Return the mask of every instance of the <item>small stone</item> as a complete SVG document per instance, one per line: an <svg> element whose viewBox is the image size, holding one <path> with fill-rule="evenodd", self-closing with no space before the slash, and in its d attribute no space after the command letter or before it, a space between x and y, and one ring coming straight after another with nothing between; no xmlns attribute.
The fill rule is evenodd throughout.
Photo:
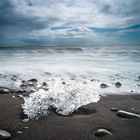
<svg viewBox="0 0 140 140"><path fill-rule="evenodd" d="M14 94L12 97L13 98L15 98Z"/></svg>
<svg viewBox="0 0 140 140"><path fill-rule="evenodd" d="M115 85L115 87L119 88L120 87L123 85L119 82L116 82Z"/></svg>
<svg viewBox="0 0 140 140"><path fill-rule="evenodd" d="M16 78L19 76L14 74L13 77Z"/></svg>
<svg viewBox="0 0 140 140"><path fill-rule="evenodd" d="M118 111L118 108L113 108L115 107L111 108L110 110L115 112Z"/></svg>
<svg viewBox="0 0 140 140"><path fill-rule="evenodd" d="M47 83L45 82L44 81L42 85L44 86L47 86Z"/></svg>
<svg viewBox="0 0 140 140"><path fill-rule="evenodd" d="M4 130L0 130L0 139L7 139L11 138L11 134L8 132Z"/></svg>
<svg viewBox="0 0 140 140"><path fill-rule="evenodd" d="M30 127L25 126L24 129L28 129Z"/></svg>
<svg viewBox="0 0 140 140"><path fill-rule="evenodd" d="M29 80L28 81L28 82L32 82L37 83L38 80L36 79L31 79Z"/></svg>
<svg viewBox="0 0 140 140"><path fill-rule="evenodd" d="M121 110L120 109L117 113L117 117L118 116L122 118L130 118L131 119L136 118L140 118L140 115L138 114L133 113Z"/></svg>
<svg viewBox="0 0 140 140"><path fill-rule="evenodd" d="M110 87L106 84L102 83L100 86L100 88L105 88Z"/></svg>
<svg viewBox="0 0 140 140"><path fill-rule="evenodd" d="M17 96L17 97L24 98L24 96L20 94L18 95Z"/></svg>
<svg viewBox="0 0 140 140"><path fill-rule="evenodd" d="M138 76L138 80L140 80L140 76Z"/></svg>
<svg viewBox="0 0 140 140"><path fill-rule="evenodd" d="M13 77L12 76L11 80L16 81L17 79Z"/></svg>
<svg viewBox="0 0 140 140"><path fill-rule="evenodd" d="M22 134L24 132L20 131L17 131L17 134Z"/></svg>
<svg viewBox="0 0 140 140"><path fill-rule="evenodd" d="M26 85L27 83L27 81L23 80L22 79L22 84Z"/></svg>
<svg viewBox="0 0 140 140"><path fill-rule="evenodd" d="M107 130L102 128L103 129L98 129L94 134L96 135L94 136L101 137L105 135L112 135L112 133Z"/></svg>
<svg viewBox="0 0 140 140"><path fill-rule="evenodd" d="M24 90L19 90L21 89L17 90L16 93L20 94L18 93L24 93Z"/></svg>
<svg viewBox="0 0 140 140"><path fill-rule="evenodd" d="M8 88L0 87L0 94L6 94L10 93L10 90Z"/></svg>
<svg viewBox="0 0 140 140"><path fill-rule="evenodd" d="M50 90L48 89L50 88L41 88L44 89L46 91Z"/></svg>
<svg viewBox="0 0 140 140"><path fill-rule="evenodd" d="M63 82L61 83L65 85L67 83Z"/></svg>
<svg viewBox="0 0 140 140"><path fill-rule="evenodd" d="M21 89L25 89L29 86L25 84L21 84L20 87Z"/></svg>
<svg viewBox="0 0 140 140"><path fill-rule="evenodd" d="M23 119L23 121L24 123L29 122L29 119Z"/></svg>
<svg viewBox="0 0 140 140"><path fill-rule="evenodd" d="M35 85L31 83L29 83L28 86L33 87L35 87Z"/></svg>

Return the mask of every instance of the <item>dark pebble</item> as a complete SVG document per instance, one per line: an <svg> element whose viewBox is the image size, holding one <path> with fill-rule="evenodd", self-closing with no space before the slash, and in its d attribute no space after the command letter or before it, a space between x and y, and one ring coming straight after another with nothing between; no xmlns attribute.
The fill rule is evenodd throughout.
<svg viewBox="0 0 140 140"><path fill-rule="evenodd" d="M109 109L114 112L118 111L118 108L116 108L112 107L114 108Z"/></svg>
<svg viewBox="0 0 140 140"><path fill-rule="evenodd" d="M18 132L17 130L17 134L22 134L23 132L19 130Z"/></svg>
<svg viewBox="0 0 140 140"><path fill-rule="evenodd" d="M117 113L117 117L118 116L122 118L130 118L131 119L136 118L140 118L140 115L133 113L121 110L120 109Z"/></svg>
<svg viewBox="0 0 140 140"><path fill-rule="evenodd" d="M119 88L120 87L123 85L119 82L116 82L115 85L115 87Z"/></svg>
<svg viewBox="0 0 140 140"><path fill-rule="evenodd" d="M25 84L21 84L23 85L20 85L20 88L24 89L22 88L27 88L29 86Z"/></svg>
<svg viewBox="0 0 140 140"><path fill-rule="evenodd" d="M28 86L33 87L35 87L35 85L31 83L29 83Z"/></svg>
<svg viewBox="0 0 140 140"><path fill-rule="evenodd" d="M25 123L29 122L29 119L23 119L24 124Z"/></svg>
<svg viewBox="0 0 140 140"><path fill-rule="evenodd" d="M16 81L17 79L13 77L11 79L12 81Z"/></svg>
<svg viewBox="0 0 140 140"><path fill-rule="evenodd" d="M15 91L11 89L4 87L0 87L0 94L4 94L15 93Z"/></svg>
<svg viewBox="0 0 140 140"><path fill-rule="evenodd" d="M61 83L65 85L67 83L63 82Z"/></svg>
<svg viewBox="0 0 140 140"><path fill-rule="evenodd" d="M3 140L11 138L11 134L8 132L4 130L0 130L0 140Z"/></svg>
<svg viewBox="0 0 140 140"><path fill-rule="evenodd" d="M44 81L42 85L44 86L47 86L47 83L45 82Z"/></svg>
<svg viewBox="0 0 140 140"><path fill-rule="evenodd" d="M100 86L100 88L105 88L110 87L106 84L102 83Z"/></svg>
<svg viewBox="0 0 140 140"><path fill-rule="evenodd" d="M37 83L38 80L36 79L31 79L29 80L28 81L28 82L32 82Z"/></svg>
<svg viewBox="0 0 140 140"><path fill-rule="evenodd" d="M112 135L112 133L107 130L103 128L96 130L94 134L95 136L100 137L104 136L105 135Z"/></svg>
<svg viewBox="0 0 140 140"><path fill-rule="evenodd" d="M26 82L28 81L22 80L22 84L24 84L24 85L28 83Z"/></svg>

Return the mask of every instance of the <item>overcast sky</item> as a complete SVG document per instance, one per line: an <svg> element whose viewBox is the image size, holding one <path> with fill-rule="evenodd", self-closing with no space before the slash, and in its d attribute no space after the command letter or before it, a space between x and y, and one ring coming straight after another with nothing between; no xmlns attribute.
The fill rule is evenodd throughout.
<svg viewBox="0 0 140 140"><path fill-rule="evenodd" d="M48 44L56 45L59 44L77 45L84 44L88 45L97 44L140 44L140 0L0 0L0 44L37 44L43 45Z"/></svg>

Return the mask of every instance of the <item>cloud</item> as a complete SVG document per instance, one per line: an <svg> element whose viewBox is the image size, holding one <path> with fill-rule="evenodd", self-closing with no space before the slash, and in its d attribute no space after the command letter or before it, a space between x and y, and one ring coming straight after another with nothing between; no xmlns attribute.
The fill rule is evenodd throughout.
<svg viewBox="0 0 140 140"><path fill-rule="evenodd" d="M116 38L111 30L113 29L113 32L117 32L119 36L119 32L118 30L122 28L126 28L134 25L138 25L140 22L140 1L138 0L78 0L51 0L47 1L41 0L21 0L23 1L15 0L1 0L0 7L0 36L1 40L8 39L29 39L33 40L36 39L38 40L42 38L48 40L56 39L57 40L65 38L77 39L81 38L81 40L108 40L111 38ZM108 35L103 31L108 31ZM96 30L92 30L92 28ZM99 32L97 32L97 28Z"/></svg>

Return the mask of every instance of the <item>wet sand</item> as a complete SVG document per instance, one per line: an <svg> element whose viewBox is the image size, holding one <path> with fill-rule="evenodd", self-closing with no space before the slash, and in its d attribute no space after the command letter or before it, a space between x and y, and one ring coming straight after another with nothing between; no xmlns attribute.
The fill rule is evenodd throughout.
<svg viewBox="0 0 140 140"><path fill-rule="evenodd" d="M79 111L68 117L60 116L51 111L48 116L40 118L37 120L32 120L26 123L22 122L24 116L20 113L22 112L21 105L23 103L23 99L21 97L17 97L13 98L14 94L0 95L0 130L5 130L11 133L12 136L11 140L100 140L98 139L107 140L140 140L140 119L124 119L117 116L115 112L110 111L111 107L115 107L119 109L136 113L140 113L140 95L111 95L100 98L102 99L97 103L92 103L88 105L82 107ZM111 132L113 136L109 135L100 137L96 137L94 134L98 128L105 128ZM16 133L20 130L24 132L21 135ZM29 127L26 129L23 127Z"/></svg>

